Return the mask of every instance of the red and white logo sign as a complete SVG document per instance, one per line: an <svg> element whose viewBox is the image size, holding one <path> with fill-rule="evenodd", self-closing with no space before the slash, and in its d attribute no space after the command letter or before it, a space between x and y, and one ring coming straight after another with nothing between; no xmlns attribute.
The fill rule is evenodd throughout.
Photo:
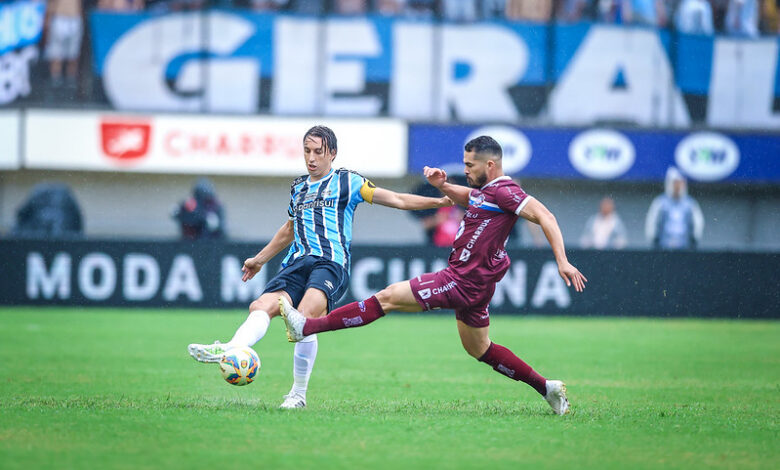
<svg viewBox="0 0 780 470"><path fill-rule="evenodd" d="M100 125L101 144L103 152L107 157L123 161L139 159L147 155L149 148L151 133L151 123L143 121L115 121L103 120Z"/></svg>

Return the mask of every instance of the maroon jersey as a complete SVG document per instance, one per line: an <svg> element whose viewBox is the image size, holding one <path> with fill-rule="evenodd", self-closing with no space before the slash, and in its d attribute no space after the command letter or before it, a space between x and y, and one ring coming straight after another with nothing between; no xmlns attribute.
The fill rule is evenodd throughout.
<svg viewBox="0 0 780 470"><path fill-rule="evenodd" d="M481 188L471 190L468 207L453 245L453 249L449 258L449 265L452 270L465 283L478 288L498 282L504 275L511 264L505 249L506 242L513 226L522 210L531 198L508 176L502 176L490 182Z"/></svg>

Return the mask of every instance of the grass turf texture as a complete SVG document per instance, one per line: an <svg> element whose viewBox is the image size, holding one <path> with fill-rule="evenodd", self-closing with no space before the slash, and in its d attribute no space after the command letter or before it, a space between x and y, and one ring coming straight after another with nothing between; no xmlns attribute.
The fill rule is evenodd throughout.
<svg viewBox="0 0 780 470"><path fill-rule="evenodd" d="M622 468L772 468L780 457L777 423L780 385L780 322L625 319L521 318L494 316L491 339L512 349L544 375L566 380L574 411L558 418L530 387L505 378L467 356L458 343L454 319L447 316L395 315L362 329L320 335L320 349L308 396L309 410L281 411L276 408L291 384L292 348L286 341L281 320L273 320L268 336L256 346L263 365L257 382L245 387L230 386L221 379L216 364L198 364L185 353L188 342L228 339L245 316L239 312L216 313L161 310L0 309L0 449L0 469L279 468Z"/></svg>

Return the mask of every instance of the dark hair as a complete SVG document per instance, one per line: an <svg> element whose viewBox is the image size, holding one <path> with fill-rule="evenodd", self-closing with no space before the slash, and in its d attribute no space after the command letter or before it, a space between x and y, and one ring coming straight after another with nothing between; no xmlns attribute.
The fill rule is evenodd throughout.
<svg viewBox="0 0 780 470"><path fill-rule="evenodd" d="M325 126L317 125L307 131L303 138L304 144L308 137L320 137L329 154L335 155L337 152L337 139L334 132L329 128Z"/></svg>
<svg viewBox="0 0 780 470"><path fill-rule="evenodd" d="M472 151L478 154L489 154L500 159L502 158L502 150L500 145L494 138L487 136L479 136L467 142L464 148L468 153Z"/></svg>

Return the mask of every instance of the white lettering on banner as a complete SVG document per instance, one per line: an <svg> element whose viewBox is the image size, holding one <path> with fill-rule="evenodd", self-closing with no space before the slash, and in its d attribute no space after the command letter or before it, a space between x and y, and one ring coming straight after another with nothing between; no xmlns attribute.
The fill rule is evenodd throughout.
<svg viewBox="0 0 780 470"><path fill-rule="evenodd" d="M612 179L622 176L633 166L635 159L635 150L633 145L627 137L616 131L604 129L593 129L578 134L572 141L569 147L569 160L577 171L590 178L603 180Z"/></svg>
<svg viewBox="0 0 780 470"><path fill-rule="evenodd" d="M369 287L369 276L382 273L385 267L382 259L375 257L366 257L354 263L352 267L352 273L350 283L351 290L353 295L356 299L366 299L375 294L377 291Z"/></svg>
<svg viewBox="0 0 780 470"><path fill-rule="evenodd" d="M517 308L524 307L526 303L527 279L527 264L523 261L513 261L510 270L508 270L503 279L497 283L495 293L489 305L497 308L506 307L513 307ZM509 305L505 305L508 301Z"/></svg>
<svg viewBox="0 0 780 470"><path fill-rule="evenodd" d="M271 108L274 114L314 114L319 110L320 98L318 82L320 77L318 40L320 35L320 22L315 19L278 16L274 24L273 42L274 52L274 76L271 94Z"/></svg>
<svg viewBox="0 0 780 470"><path fill-rule="evenodd" d="M0 56L0 105L11 103L18 98L27 96L31 93L30 76L30 68L32 63L38 59L38 49L34 46L28 46L17 52L9 52Z"/></svg>
<svg viewBox="0 0 780 470"><path fill-rule="evenodd" d="M724 135L713 132L698 132L685 137L677 146L675 153L675 160L677 165L687 176L700 181L716 181L724 179L733 173L739 165L740 159L740 152L734 141Z"/></svg>
<svg viewBox="0 0 780 470"><path fill-rule="evenodd" d="M630 29L608 26L592 26L549 97L549 107L552 119L557 124L586 125L605 120L622 120L648 126L690 126L690 117L678 89L674 84L671 66L656 31L649 29ZM625 80L625 88L616 89L613 85L621 72Z"/></svg>
<svg viewBox="0 0 780 470"><path fill-rule="evenodd" d="M366 81L366 63L355 59L344 60L344 56L353 57L357 56L369 58L379 55L382 51L374 24L366 20L327 20L326 29L324 91L325 95L324 110L326 114L337 115L344 114L374 116L379 114L383 103L377 96L355 96L364 92ZM336 94L349 94L354 96L344 97L337 97Z"/></svg>
<svg viewBox="0 0 780 470"><path fill-rule="evenodd" d="M202 300L203 295L194 262L190 256L179 254L174 259L163 292L163 300L170 301L178 300L179 296L183 295L190 301L197 302Z"/></svg>
<svg viewBox="0 0 780 470"><path fill-rule="evenodd" d="M255 59L225 58L254 34L254 25L239 16L221 12L174 14L147 20L118 39L106 56L103 71L103 82L106 93L113 105L120 109L153 109L191 111L214 110L240 112L254 112L257 108L257 96L259 65ZM166 82L166 70L172 60L186 53L199 52L203 47L201 21L209 21L208 30L220 32L209 36L208 52L215 55L205 63L197 59L185 64L176 79L176 90L170 90ZM203 83L199 82L205 76L212 79Z"/></svg>
<svg viewBox="0 0 780 470"><path fill-rule="evenodd" d="M491 25L460 26L441 26L441 48L438 86L441 91L437 108L437 119L449 120L453 117L465 121L488 120L516 121L520 116L508 92L508 88L518 83L526 72L529 55L528 47L520 37L505 28ZM457 69L463 70L463 77L456 73ZM450 115L453 109L455 116Z"/></svg>
<svg viewBox="0 0 780 470"><path fill-rule="evenodd" d="M391 258L387 263L388 280L387 283L389 285L406 280L407 278L405 275L405 260L398 258Z"/></svg>
<svg viewBox="0 0 780 470"><path fill-rule="evenodd" d="M117 282L117 276L115 263L111 257L104 253L91 253L83 257L79 265L78 272L78 283L80 291L88 300L101 301L110 297L114 292Z"/></svg>
<svg viewBox="0 0 780 470"><path fill-rule="evenodd" d="M435 62L434 47L435 41L434 28L431 24L419 23L394 22L393 29L393 53L392 72L389 101L389 109L391 115L411 120L416 119L424 120L429 119L434 115L434 66Z"/></svg>
<svg viewBox="0 0 780 470"><path fill-rule="evenodd" d="M55 255L51 265L51 269L47 271L46 265L42 254L36 252L32 252L27 254L26 263L26 294L29 299L36 299L41 298L49 300L56 298L61 299L69 299L71 295L71 256L66 253L59 253Z"/></svg>
<svg viewBox="0 0 780 470"><path fill-rule="evenodd" d="M157 260L150 255L139 253L129 253L124 257L123 268L123 295L125 300L134 301L144 301L152 299L158 291L160 286L160 269Z"/></svg>
<svg viewBox="0 0 780 470"><path fill-rule="evenodd" d="M757 39L753 40L717 38L714 44L711 78L707 110L707 121L709 125L717 127L735 127L780 128L780 114L772 112L775 88L778 52L777 38Z"/></svg>
<svg viewBox="0 0 780 470"><path fill-rule="evenodd" d="M548 261L543 266L532 297L531 303L534 308L543 308L547 302L553 301L558 308L568 308L571 304L571 298L567 287L564 281L560 276L556 262Z"/></svg>
<svg viewBox="0 0 780 470"><path fill-rule="evenodd" d="M233 256L223 256L221 263L221 300L224 302L245 302L256 299L263 292L266 283L267 269L262 269L250 280L246 282L242 282L242 269L243 263L237 258Z"/></svg>

